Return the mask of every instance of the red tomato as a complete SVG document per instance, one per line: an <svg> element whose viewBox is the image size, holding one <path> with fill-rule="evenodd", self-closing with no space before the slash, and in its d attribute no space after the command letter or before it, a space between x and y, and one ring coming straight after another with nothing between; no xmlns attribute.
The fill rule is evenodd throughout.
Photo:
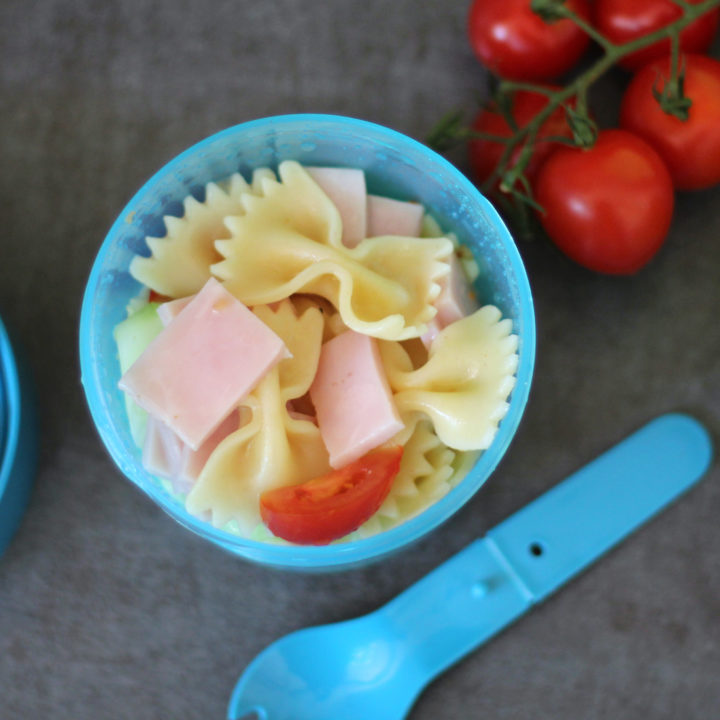
<svg viewBox="0 0 720 720"><path fill-rule="evenodd" d="M614 43L621 44L655 31L677 20L682 14L682 9L672 0L596 0L594 8L594 24L599 31ZM710 47L717 29L720 9L714 9L696 20L684 29L680 35L681 49L685 52L705 52ZM654 60L670 53L670 42L669 38L622 58L619 64L629 70L634 70ZM698 4L704 0L687 0L692 4Z"/></svg>
<svg viewBox="0 0 720 720"><path fill-rule="evenodd" d="M655 62L639 71L628 86L621 105L621 126L645 138L658 152L669 169L676 188L685 190L707 188L720 182L720 62L702 55L687 55L685 59L685 95L692 100L688 119L683 121L663 111L652 93L653 87L660 77L670 77L670 62L668 58Z"/></svg>
<svg viewBox="0 0 720 720"><path fill-rule="evenodd" d="M389 492L393 480L399 471L403 450L400 446L372 452L342 468L298 485L280 488L262 493L260 500L261 517L273 534L289 541L301 544L326 544L353 531L376 512Z"/></svg>
<svg viewBox="0 0 720 720"><path fill-rule="evenodd" d="M152 289L150 289L148 300L149 303L163 303L168 302L171 298L158 293Z"/></svg>
<svg viewBox="0 0 720 720"><path fill-rule="evenodd" d="M476 139L470 141L468 145L469 158L474 177L478 183L482 183L490 177L498 164L504 151L505 147L502 143ZM548 98L543 94L524 91L518 91L513 96L512 115L519 129L523 128L548 104ZM472 130L505 137L511 137L514 133L499 110L491 106L478 114L473 123ZM571 138L572 132L566 121L563 109L558 107L541 127L538 137L561 136ZM525 173L531 184L542 162L559 143L536 142L531 159L526 169ZM523 147L516 147L509 162L511 167L516 163Z"/></svg>
<svg viewBox="0 0 720 720"><path fill-rule="evenodd" d="M553 242L574 261L592 270L612 274L630 274L636 272L652 258L662 244L670 225L674 201L672 182L668 171L658 154L644 140L624 130L605 130L600 133L594 146L586 150L568 147L560 147L546 161L540 169L535 186L535 197L546 213L540 213L540 220Z"/></svg>
<svg viewBox="0 0 720 720"><path fill-rule="evenodd" d="M570 20L561 20L550 24L544 21L530 9L531 0L475 0L470 9L468 27L471 46L481 62L498 75L507 79L534 81L551 79L560 76L572 68L588 46L589 37ZM584 18L589 20L590 8L588 0L567 0L568 7Z"/></svg>

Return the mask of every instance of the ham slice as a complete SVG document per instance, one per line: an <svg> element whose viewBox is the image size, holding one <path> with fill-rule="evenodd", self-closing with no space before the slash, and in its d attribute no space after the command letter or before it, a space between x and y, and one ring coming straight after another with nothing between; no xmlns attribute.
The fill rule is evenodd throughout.
<svg viewBox="0 0 720 720"><path fill-rule="evenodd" d="M330 464L335 469L343 467L390 439L404 427L394 403L381 361L377 342L374 338L348 330L322 345L317 374L310 389L310 396L316 410L319 429L329 454Z"/></svg>
<svg viewBox="0 0 720 720"><path fill-rule="evenodd" d="M474 312L478 306L459 260L453 252L450 261L450 272L444 281L441 292L435 303L438 310L437 318L442 328Z"/></svg>
<svg viewBox="0 0 720 720"><path fill-rule="evenodd" d="M180 464L174 479L181 492L188 493L198 479L202 470L212 453L225 438L240 427L240 413L236 409L226 418L197 450L192 450L189 446L184 445Z"/></svg>
<svg viewBox="0 0 720 720"><path fill-rule="evenodd" d="M150 473L170 480L175 492L186 495L192 488L211 454L226 437L239 428L240 422L239 410L234 410L198 449L194 450L187 445L166 425L154 417L149 417L143 453L143 466Z"/></svg>
<svg viewBox="0 0 720 720"><path fill-rule="evenodd" d="M289 354L285 342L215 280L211 278L204 287L154 340L121 378L118 386L151 415L163 422L194 450L198 450L213 432L268 371Z"/></svg>
<svg viewBox="0 0 720 720"><path fill-rule="evenodd" d="M307 167L306 170L335 206L340 214L343 228L342 239L343 244L348 247L354 247L367 236L366 228L367 220L367 195L364 171L358 169L321 167Z"/></svg>
<svg viewBox="0 0 720 720"><path fill-rule="evenodd" d="M436 317L427 323L427 331L421 336L421 340L427 349L429 349L432 343L442 329Z"/></svg>
<svg viewBox="0 0 720 720"><path fill-rule="evenodd" d="M314 416L308 415L304 413L298 412L288 407L288 414L291 419L296 420L310 422L317 426L317 418Z"/></svg>
<svg viewBox="0 0 720 720"><path fill-rule="evenodd" d="M195 296L190 296L188 297L180 298L160 304L157 309L157 314L162 323L165 327L184 309Z"/></svg>
<svg viewBox="0 0 720 720"><path fill-rule="evenodd" d="M180 465L183 448L183 443L170 429L154 417L148 416L142 456L142 465L150 474L168 479L172 479L177 472Z"/></svg>
<svg viewBox="0 0 720 720"><path fill-rule="evenodd" d="M408 237L420 237L424 210L424 206L418 203L400 201L380 196L368 195L367 204L367 237L376 237L386 235L392 235Z"/></svg>
<svg viewBox="0 0 720 720"><path fill-rule="evenodd" d="M441 330L456 321L471 314L477 310L478 306L459 260L453 252L450 261L450 272L443 280L441 292L434 304L437 309L437 314L433 320L428 323L428 330L421 337L424 345L429 348L433 340Z"/></svg>

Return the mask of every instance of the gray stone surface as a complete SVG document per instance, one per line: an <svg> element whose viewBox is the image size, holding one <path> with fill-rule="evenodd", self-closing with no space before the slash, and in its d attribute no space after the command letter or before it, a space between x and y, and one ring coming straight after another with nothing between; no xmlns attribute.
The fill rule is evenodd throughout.
<svg viewBox="0 0 720 720"><path fill-rule="evenodd" d="M533 497L655 415L674 408L693 412L708 423L717 439L720 424L720 189L679 197L673 231L659 256L636 278L597 277L574 266L541 241L522 248L536 299L539 340L536 379L524 421L504 461L482 491L453 519L421 544L377 566L337 575L311 577L278 573L245 564L184 531L124 480L108 458L92 426L79 383L76 338L81 295L95 252L115 216L138 186L175 153L216 130L258 116L297 111L335 112L374 120L421 139L445 109L470 104L486 79L465 45L465 4L441 0L229 2L66 0L3 0L0 4L0 310L24 343L38 385L43 426L40 468L29 511L15 540L0 561L0 716L1 720L188 719L222 718L235 679L255 654L277 637L304 626L348 618L376 608ZM707 720L720 715L720 474L716 466L702 485L571 586L429 687L412 712L412 719L506 718ZM616 98L621 76L604 84L605 98Z"/></svg>

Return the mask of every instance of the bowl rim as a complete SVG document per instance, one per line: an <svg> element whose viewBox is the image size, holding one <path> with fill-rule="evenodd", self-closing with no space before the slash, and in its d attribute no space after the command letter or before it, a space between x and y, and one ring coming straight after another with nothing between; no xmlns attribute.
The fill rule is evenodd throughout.
<svg viewBox="0 0 720 720"><path fill-rule="evenodd" d="M1 317L0 320L0 412L3 416L0 422L0 506L6 493L13 482L23 482L22 478L12 476L21 441L21 422L23 411L20 379L17 364L9 334ZM18 512L25 510L23 505ZM4 548L0 547L0 553Z"/></svg>
<svg viewBox="0 0 720 720"><path fill-rule="evenodd" d="M0 503L10 480L10 469L13 464L15 452L19 437L20 413L20 403L19 380L13 352L9 337L1 317L0 319L0 467Z"/></svg>
<svg viewBox="0 0 720 720"><path fill-rule="evenodd" d="M466 503L488 479L504 455L515 434L527 402L535 362L536 340L535 315L529 280L516 245L504 223L490 203L460 170L430 148L402 133L372 122L342 115L309 113L269 116L234 125L204 138L172 158L145 182L120 212L104 239L93 263L82 301L79 332L81 379L92 418L104 444L115 463L127 478L146 493L164 510L185 527L234 553L264 565L288 568L323 570L369 562L408 546L443 523ZM515 385L512 391L509 408L490 447L484 451L463 480L444 496L418 514L390 529L366 538L322 546L305 546L265 543L229 533L192 516L183 508L170 506L163 489L136 479L132 467L123 460L123 444L110 431L109 413L104 413L103 388L93 363L90 345L93 298L101 278L100 269L116 237L147 194L152 192L164 177L212 144L270 124L290 125L296 123L341 124L344 130L370 131L409 148L453 176L461 191L476 203L493 224L505 251L518 289L520 312L524 324ZM476 469L482 462L483 472L479 478Z"/></svg>

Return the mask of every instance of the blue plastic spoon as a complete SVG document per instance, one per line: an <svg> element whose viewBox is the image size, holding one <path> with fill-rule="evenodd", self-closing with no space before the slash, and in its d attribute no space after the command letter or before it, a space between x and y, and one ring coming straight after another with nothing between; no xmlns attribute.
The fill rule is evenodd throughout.
<svg viewBox="0 0 720 720"><path fill-rule="evenodd" d="M254 659L238 681L229 705L228 718L235 720L249 714L267 720L396 720L405 717L420 692L431 680L559 588L698 481L709 466L713 450L707 430L691 417L672 413L656 419L525 507L378 610L359 619L302 630L276 641Z"/></svg>

